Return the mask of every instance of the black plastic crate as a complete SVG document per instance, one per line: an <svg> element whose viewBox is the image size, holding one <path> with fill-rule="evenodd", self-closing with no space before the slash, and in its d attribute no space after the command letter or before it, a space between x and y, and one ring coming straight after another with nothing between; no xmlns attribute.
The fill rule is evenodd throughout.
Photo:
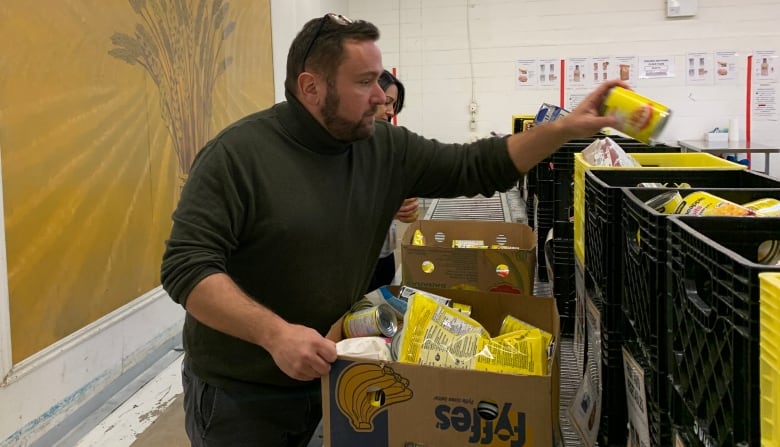
<svg viewBox="0 0 780 447"><path fill-rule="evenodd" d="M640 367L645 389L645 400L648 419L649 439L651 447L665 447L674 445L670 442L672 429L672 423L670 409L671 389L668 375L660 372L657 362L653 361L650 354L644 348L634 337L627 336L623 346Z"/></svg>
<svg viewBox="0 0 780 447"><path fill-rule="evenodd" d="M758 274L765 271L780 272L780 266L757 264L758 248L763 241L780 241L780 218L762 217L705 217L671 216L667 218L668 238L668 269L667 282L672 305L672 348L674 353L671 368L673 388L683 402L672 416L676 424L693 431L708 445L760 445L759 322L759 306L760 286ZM686 407L694 420L686 419Z"/></svg>
<svg viewBox="0 0 780 447"><path fill-rule="evenodd" d="M563 222L554 222L553 235L553 279L553 295L555 296L561 320L561 333L565 335L573 335L576 310L576 299L573 236L573 223L567 221Z"/></svg>
<svg viewBox="0 0 780 447"><path fill-rule="evenodd" d="M546 256L544 248L546 239L549 231L553 228L553 203L550 201L541 201L537 195L535 202L535 214L534 212L535 223L534 228L536 232L537 240L537 274L540 280L547 281L549 280L547 272L546 260Z"/></svg>
<svg viewBox="0 0 780 447"><path fill-rule="evenodd" d="M622 187L636 187L638 183L650 182L667 183L671 184L685 182L694 188L780 188L780 180L750 171L742 170L674 170L645 168L640 170L625 169L589 170L585 171L585 214L584 219L585 269L592 277L607 303L620 305L622 301L621 269L623 252L622 207Z"/></svg>
<svg viewBox="0 0 780 447"><path fill-rule="evenodd" d="M763 198L780 198L780 189L695 189L624 188L623 195L622 225L623 233L622 282L622 306L626 316L626 321L637 335L638 340L650 354L652 361L658 363L661 371L666 372L670 353L668 333L670 327L666 318L671 315L667 312L666 276L667 246L666 216L644 203L664 192L677 191L683 196L694 191L704 191L733 202L741 204Z"/></svg>
<svg viewBox="0 0 780 447"><path fill-rule="evenodd" d="M554 220L573 220L574 194L574 171L575 167L574 154L582 151L596 140L606 137L606 135L598 135L591 138L570 141L561 147L547 159L552 169L553 177L553 199L555 203L554 212ZM609 136L628 153L657 153L680 152L681 148L661 144L652 146L627 138Z"/></svg>
<svg viewBox="0 0 780 447"><path fill-rule="evenodd" d="M592 286L592 281L585 279L585 290L586 300L590 300L600 312L601 324L601 359L601 398L602 406L598 438L599 446L625 446L627 437L627 414L622 349L610 341L619 338L619 334L604 332L604 322L606 313L619 311L619 309L610 309L606 307L599 291ZM588 352L586 359L594 353Z"/></svg>
<svg viewBox="0 0 780 447"><path fill-rule="evenodd" d="M535 166L534 170L535 176L535 181L536 195L540 201L554 201L554 173L551 164L548 162L541 162Z"/></svg>
<svg viewBox="0 0 780 447"><path fill-rule="evenodd" d="M535 198L537 191L535 166L525 175L525 207L528 224L533 230L535 227Z"/></svg>

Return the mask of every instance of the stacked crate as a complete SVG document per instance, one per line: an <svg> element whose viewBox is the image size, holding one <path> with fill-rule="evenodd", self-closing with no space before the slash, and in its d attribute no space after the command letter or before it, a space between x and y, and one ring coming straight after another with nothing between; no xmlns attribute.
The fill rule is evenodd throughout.
<svg viewBox="0 0 780 447"><path fill-rule="evenodd" d="M692 190L685 189L624 188L622 195L622 284L622 308L625 316L624 329L625 336L624 347L644 370L650 441L652 446L672 445L671 436L671 384L669 376L672 359L671 340L671 326L672 307L667 298L667 215L657 211L645 203L662 193L675 191L684 196ZM704 191L736 203L745 203L762 198L780 198L780 181L743 171L728 174L732 188L710 189L695 188L696 191ZM711 173L698 171L687 174L690 184L714 183ZM776 189L758 189L772 185ZM726 179L718 175L718 183Z"/></svg>
<svg viewBox="0 0 780 447"><path fill-rule="evenodd" d="M695 153L634 153L634 158L643 166L639 167L590 167L579 154L575 158L575 229L581 229L575 235L575 247L577 258L577 278L583 284L576 284L577 289L585 292L576 299L593 302L600 312L602 402L626 402L625 381L623 366L623 347L626 330L623 313L622 290L622 270L623 236L621 226L622 199L620 189L648 182L683 182L698 178L710 182L707 186L716 186L730 177L736 183L736 177L749 174L744 171L744 167L707 154ZM626 438L627 411L625 406L612 405L604 407L601 416L599 435L599 445L624 445ZM655 394L657 389L651 389L650 393ZM651 369L648 374L654 376Z"/></svg>
<svg viewBox="0 0 780 447"><path fill-rule="evenodd" d="M550 262L553 272L552 287L561 316L561 332L568 335L573 333L575 316L576 294L574 238L575 156L595 141L608 135L600 134L588 138L572 140L562 146L553 154L535 167L537 174L537 195L535 216L537 225L538 246L542 252L548 231L553 228L553 258ZM679 152L681 148L662 145L650 146L629 138L610 136L612 140L629 152L637 153L652 152ZM538 259L539 271L545 270L546 257L542 254ZM546 278L546 270L544 277L540 274L540 279Z"/></svg>
<svg viewBox="0 0 780 447"><path fill-rule="evenodd" d="M756 262L759 248L765 241L780 242L780 218L764 217L703 217L675 216L668 219L668 294L672 307L672 344L673 354L671 366L673 391L672 415L675 437L688 445L747 446L761 445L761 406L762 392L773 393L770 399L777 399L777 390L762 390L760 373L761 307L759 274L765 272L780 273L780 265L767 265Z"/></svg>

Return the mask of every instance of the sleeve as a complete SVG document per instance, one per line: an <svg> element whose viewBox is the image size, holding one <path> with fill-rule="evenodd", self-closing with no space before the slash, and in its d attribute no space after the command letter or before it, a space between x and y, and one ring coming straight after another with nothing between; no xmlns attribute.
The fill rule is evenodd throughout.
<svg viewBox="0 0 780 447"><path fill-rule="evenodd" d="M521 175L509 156L506 140L498 137L481 139L467 144L447 144L434 140L424 138L403 128L403 134L395 137L402 147L404 171L411 192L408 196L429 197L449 197L482 195L491 196L497 191L505 191L515 185Z"/></svg>
<svg viewBox="0 0 780 447"><path fill-rule="evenodd" d="M244 215L239 184L240 175L236 172L237 165L226 148L220 142L212 142L201 151L196 158L173 216L173 225L162 260L161 279L163 287L173 300L184 306L191 290L204 278L215 273L226 272L227 259L238 244L239 235L243 226Z"/></svg>

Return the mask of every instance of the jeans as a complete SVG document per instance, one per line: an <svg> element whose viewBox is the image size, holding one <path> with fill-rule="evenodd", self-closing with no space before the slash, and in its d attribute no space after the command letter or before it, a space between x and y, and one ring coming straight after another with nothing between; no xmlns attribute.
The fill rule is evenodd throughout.
<svg viewBox="0 0 780 447"><path fill-rule="evenodd" d="M295 388L268 386L257 386L249 390L230 390L211 386L192 373L186 355L182 365L182 378L184 393L185 427L192 447L306 447L314 433L321 418L321 392L318 383Z"/></svg>

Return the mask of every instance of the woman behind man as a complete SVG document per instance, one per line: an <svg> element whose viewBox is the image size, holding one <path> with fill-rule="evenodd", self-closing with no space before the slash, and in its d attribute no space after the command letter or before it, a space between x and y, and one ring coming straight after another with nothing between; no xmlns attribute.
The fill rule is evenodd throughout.
<svg viewBox="0 0 780 447"><path fill-rule="evenodd" d="M367 292L374 290L381 286L390 284L395 276L396 265L394 251L397 245L397 222L393 221L387 235L370 283ZM398 114L403 107L405 91L403 84L389 71L384 70L378 81L386 96L385 104L378 106L375 115L375 120L385 120L392 123L392 118ZM406 198L395 217L398 222L409 223L414 222L418 217L418 210L419 204L417 198Z"/></svg>

